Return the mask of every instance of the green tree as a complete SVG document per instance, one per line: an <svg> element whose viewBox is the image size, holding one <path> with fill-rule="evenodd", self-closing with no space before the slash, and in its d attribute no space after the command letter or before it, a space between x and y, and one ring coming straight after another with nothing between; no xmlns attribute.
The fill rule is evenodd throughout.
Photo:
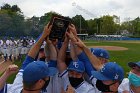
<svg viewBox="0 0 140 93"><path fill-rule="evenodd" d="M86 20L81 16L83 15L77 15L73 17L72 16L72 20L77 29L78 33L86 33L88 29L88 24ZM80 30L81 30L81 31L80 32Z"/></svg>
<svg viewBox="0 0 140 93"><path fill-rule="evenodd" d="M94 35L94 33L97 33L97 25L96 21L98 20L94 19L95 20L89 19L91 20L87 20L88 26L88 31L87 31L89 35Z"/></svg>
<svg viewBox="0 0 140 93"><path fill-rule="evenodd" d="M23 24L24 26L24 17L20 10L20 8L16 5L11 6L8 4L3 4L5 5L1 6L0 13L0 25L1 23L0 27L0 31L1 35L6 36L18 36L23 35L24 31L23 26L24 28Z"/></svg>
<svg viewBox="0 0 140 93"><path fill-rule="evenodd" d="M2 9L7 10L11 10L11 5L10 5L6 3L6 5L5 3L2 7L1 5L1 10L4 10Z"/></svg>
<svg viewBox="0 0 140 93"><path fill-rule="evenodd" d="M132 26L131 26L133 29L133 34L136 36L140 36L140 18L138 16L137 18L131 21Z"/></svg>
<svg viewBox="0 0 140 93"><path fill-rule="evenodd" d="M100 18L101 22L102 20L101 25L101 30L100 34L114 34L118 31L117 27L120 25L117 25L114 21L114 17L112 16L107 15Z"/></svg>
<svg viewBox="0 0 140 93"><path fill-rule="evenodd" d="M0 10L0 34L1 36L8 35L9 34L12 23L12 18L7 14L9 13L5 10Z"/></svg>
<svg viewBox="0 0 140 93"><path fill-rule="evenodd" d="M16 5L13 5L11 8L12 12L17 12L21 13L21 9Z"/></svg>

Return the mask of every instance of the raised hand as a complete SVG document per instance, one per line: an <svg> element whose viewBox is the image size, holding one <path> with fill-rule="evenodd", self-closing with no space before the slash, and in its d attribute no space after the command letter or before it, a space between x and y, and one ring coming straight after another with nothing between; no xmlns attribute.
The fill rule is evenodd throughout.
<svg viewBox="0 0 140 93"><path fill-rule="evenodd" d="M5 73L9 76L17 72L18 72L18 66L16 65L11 65L6 69Z"/></svg>
<svg viewBox="0 0 140 93"><path fill-rule="evenodd" d="M83 48L87 46L83 43L85 42L81 42L83 41L81 40L77 37L76 38L77 41L73 43L75 44L81 48Z"/></svg>
<svg viewBox="0 0 140 93"><path fill-rule="evenodd" d="M73 36L77 36L77 32L75 26L72 24L70 25L69 25L68 29L69 27L69 32L71 32L75 35Z"/></svg>
<svg viewBox="0 0 140 93"><path fill-rule="evenodd" d="M49 36L52 26L51 24L50 26L48 22L47 26L44 27L44 32L43 30L42 36L44 39Z"/></svg>

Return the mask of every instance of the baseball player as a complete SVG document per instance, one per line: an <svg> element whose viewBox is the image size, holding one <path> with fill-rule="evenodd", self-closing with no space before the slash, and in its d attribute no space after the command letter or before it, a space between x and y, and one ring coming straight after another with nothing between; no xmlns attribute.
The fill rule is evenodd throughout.
<svg viewBox="0 0 140 93"><path fill-rule="evenodd" d="M121 84L118 89L118 92L121 93L139 93L140 91L140 62L129 62L128 65L131 69L129 73L128 78L124 78Z"/></svg>
<svg viewBox="0 0 140 93"><path fill-rule="evenodd" d="M16 51L18 55L18 59L21 59L21 54L22 44L20 39L18 40L17 41L17 47Z"/></svg>
<svg viewBox="0 0 140 93"><path fill-rule="evenodd" d="M3 42L4 41L0 40L0 57L2 53L2 48Z"/></svg>
<svg viewBox="0 0 140 93"><path fill-rule="evenodd" d="M48 89L52 89L51 86L51 80L50 76L52 76L56 73L56 69L53 66L54 61L56 65L56 57L52 56L50 56L50 64L46 64L46 63L42 61L38 61L34 62L34 60L45 38L49 35L50 29L51 27L46 26L44 30L42 35L39 39L30 50L23 63L21 68L18 73L15 79L13 84L11 85L5 84L6 78L7 80L7 75L4 74L4 76L0 78L1 81L0 82L3 82L0 85L0 93L53 93ZM50 48L52 48L52 46L54 45L50 44ZM54 55L54 53L51 53L51 55ZM57 55L56 53L55 55ZM35 50L37 51L34 51Z"/></svg>
<svg viewBox="0 0 140 93"><path fill-rule="evenodd" d="M4 58L5 63L7 60L8 48L8 46L5 41L2 46L2 51Z"/></svg>
<svg viewBox="0 0 140 93"><path fill-rule="evenodd" d="M62 93L62 91L64 91L61 77L59 77L59 72L57 68L57 72L56 75L52 77L52 83L51 81L52 85L52 93ZM47 42L44 48L45 52L45 57L46 57L45 61L48 62L50 59L50 54L51 54L48 43ZM55 42L57 42L53 40L51 41L53 45L54 45L56 50L57 50L56 47L57 47L57 43L53 43Z"/></svg>
<svg viewBox="0 0 140 93"><path fill-rule="evenodd" d="M8 50L7 48L8 54L7 55L9 60L12 62L12 53L13 41L11 40L7 40L6 43L8 46Z"/></svg>
<svg viewBox="0 0 140 93"><path fill-rule="evenodd" d="M21 53L23 55L27 54L27 47L28 43L25 37L22 42L22 46Z"/></svg>
<svg viewBox="0 0 140 93"><path fill-rule="evenodd" d="M103 64L107 63L110 57L109 52L107 50L100 48L90 48L91 53L97 57L101 62Z"/></svg>
<svg viewBox="0 0 140 93"><path fill-rule="evenodd" d="M84 51L88 57L92 65L97 71L93 70L92 73L93 77L97 79L97 82L95 79L91 78L92 82L93 85L97 87L96 88L100 91L104 93L109 92L113 93L118 91L118 88L120 84L124 77L124 72L122 68L123 67L121 67L115 63L111 62L105 63L104 65L91 53L89 49L85 47L84 43L82 43L82 40L81 42L79 38L78 41L79 44L83 44L84 47L82 47Z"/></svg>
<svg viewBox="0 0 140 93"><path fill-rule="evenodd" d="M64 90L67 91L69 85L71 85L73 88L75 93L95 93L94 91L94 87L84 80L84 76L83 75L85 71L85 68L83 62L82 62L78 60L72 61L68 67L68 68L67 70L67 66L65 62L65 59L67 47L69 43L67 42L69 42L67 38L65 38L65 40L61 48L60 49L58 56L58 67L60 74L61 79L62 77L63 82Z"/></svg>
<svg viewBox="0 0 140 93"><path fill-rule="evenodd" d="M17 53L16 49L17 51L17 46L15 42L13 42L12 49L12 51L13 61L15 61L17 57Z"/></svg>
<svg viewBox="0 0 140 93"><path fill-rule="evenodd" d="M91 73L93 77L97 78L96 79L95 81L92 77L91 80L93 85L97 87L94 88L97 88L99 91L97 93L103 92L104 93L114 93L118 91L118 88L121 82L124 77L124 72L122 68L123 67L121 67L115 63L111 62L110 62L103 64L102 63L96 56L91 53L91 52L86 46L76 35L74 31L75 30L74 27L71 27L69 32L67 32L67 34L73 43L75 43L79 49L83 50L85 54L85 58L87 56L92 65L95 69L91 70L92 73ZM87 61L86 59L85 61Z"/></svg>
<svg viewBox="0 0 140 93"><path fill-rule="evenodd" d="M94 78L92 75L91 71L96 71L96 70L92 65L90 62L90 61L87 56L84 52L85 51L80 51L81 49L80 50L77 46L76 49L77 55L80 61L81 60L83 63L84 61L85 69L86 69L85 80L89 82L91 84L92 84L91 79L92 78ZM101 64L103 64L103 65L108 62L109 58L109 54L107 50L100 48L90 48L91 53L94 55L100 60ZM100 92L97 88L96 91L96 92ZM94 87L96 87L95 85ZM95 80L96 82L96 79Z"/></svg>

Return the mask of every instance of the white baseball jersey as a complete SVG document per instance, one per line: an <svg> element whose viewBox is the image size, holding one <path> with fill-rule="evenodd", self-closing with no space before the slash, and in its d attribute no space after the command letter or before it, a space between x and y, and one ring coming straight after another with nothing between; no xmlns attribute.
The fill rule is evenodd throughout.
<svg viewBox="0 0 140 93"><path fill-rule="evenodd" d="M85 81L83 81L75 90L74 88L75 93L97 93L95 90L95 89L92 85ZM68 76L68 71L66 70L62 73L61 73L60 77L62 78L64 90L66 91L68 87L69 83L70 84Z"/></svg>
<svg viewBox="0 0 140 93"><path fill-rule="evenodd" d="M3 45L3 40L0 40L0 45Z"/></svg>
<svg viewBox="0 0 140 93"><path fill-rule="evenodd" d="M17 57L17 56L16 53L17 55L16 50L17 48L15 43L13 43L12 48L12 53L13 57Z"/></svg>
<svg viewBox="0 0 140 93"><path fill-rule="evenodd" d="M7 41L8 49L7 48L8 54L8 56L11 56L12 55L12 51L13 43L10 39L9 41L9 45L8 43L8 39Z"/></svg>
<svg viewBox="0 0 140 93"><path fill-rule="evenodd" d="M11 40L9 40L9 45L13 46L13 41Z"/></svg>
<svg viewBox="0 0 140 93"><path fill-rule="evenodd" d="M119 87L118 88L118 93L123 93L123 91L129 91L129 93L135 93L130 89L130 85L129 80L130 79L127 78L123 79L123 80Z"/></svg>
<svg viewBox="0 0 140 93"><path fill-rule="evenodd" d="M95 93L103 93L97 89L96 86L97 79L92 77L91 75L90 79L92 83L92 85L93 85L95 89Z"/></svg>
<svg viewBox="0 0 140 93"><path fill-rule="evenodd" d="M10 43L10 41L8 40L6 40L6 44L9 45Z"/></svg>
<svg viewBox="0 0 140 93"><path fill-rule="evenodd" d="M2 51L2 49L3 41L1 39L0 41L0 55Z"/></svg>
<svg viewBox="0 0 140 93"><path fill-rule="evenodd" d="M29 44L31 47L34 43L34 40L30 40Z"/></svg>
<svg viewBox="0 0 140 93"><path fill-rule="evenodd" d="M14 41L14 42L17 46L17 41L15 40Z"/></svg>
<svg viewBox="0 0 140 93"><path fill-rule="evenodd" d="M52 77L53 81L52 82L52 93L61 93L62 90L61 90L63 87L62 83L63 85L62 80L63 79L59 77L59 72L57 72L55 76Z"/></svg>
<svg viewBox="0 0 140 93"><path fill-rule="evenodd" d="M2 47L3 45L1 52L2 50L2 52L5 57L8 53L8 47L6 43L3 43Z"/></svg>
<svg viewBox="0 0 140 93"><path fill-rule="evenodd" d="M17 40L17 51L16 49L17 53L17 54L21 54L22 44L20 40Z"/></svg>

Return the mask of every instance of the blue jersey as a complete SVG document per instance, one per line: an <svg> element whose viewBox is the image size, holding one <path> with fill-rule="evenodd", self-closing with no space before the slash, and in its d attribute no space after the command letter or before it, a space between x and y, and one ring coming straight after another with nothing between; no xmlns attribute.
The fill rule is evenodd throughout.
<svg viewBox="0 0 140 93"><path fill-rule="evenodd" d="M91 72L94 71L95 71L95 69L90 62L87 56L83 51L82 53L78 55L78 59L83 62L85 66L85 70L89 77L93 76L92 75Z"/></svg>

